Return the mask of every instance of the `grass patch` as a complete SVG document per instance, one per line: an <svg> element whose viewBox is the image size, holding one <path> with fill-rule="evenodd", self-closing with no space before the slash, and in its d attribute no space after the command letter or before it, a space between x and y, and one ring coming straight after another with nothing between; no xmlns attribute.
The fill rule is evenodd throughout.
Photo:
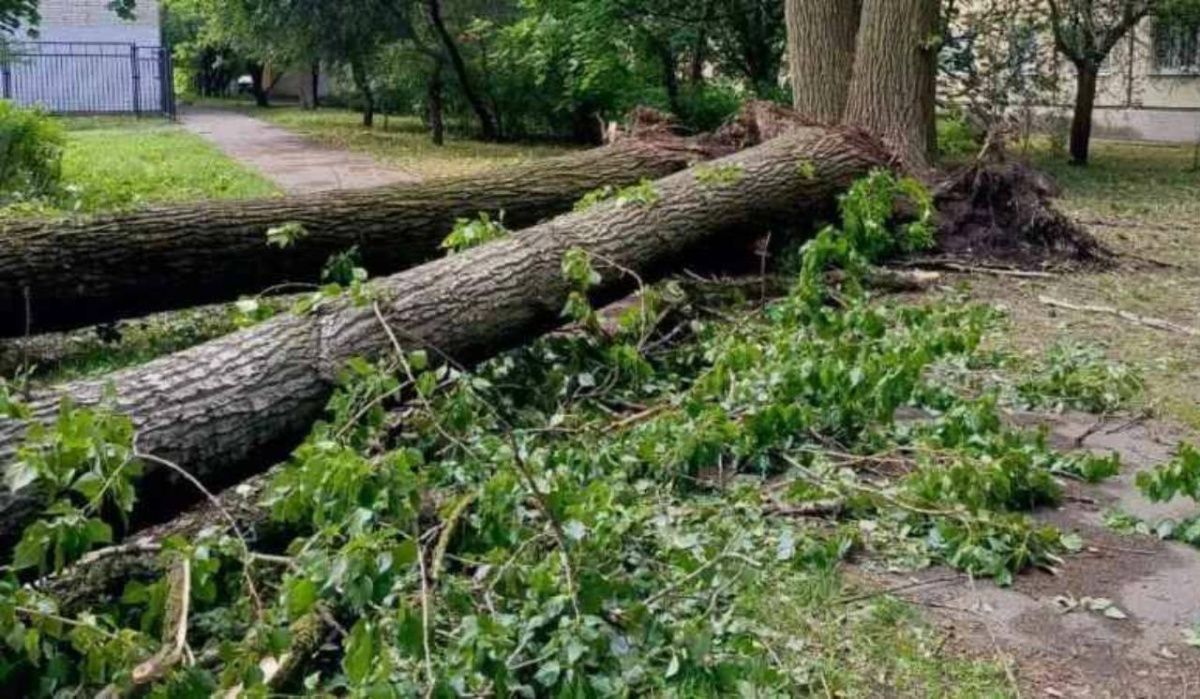
<svg viewBox="0 0 1200 699"><path fill-rule="evenodd" d="M1110 357L1136 367L1146 380L1142 403L1134 409L1147 409L1200 429L1200 413L1195 396L1200 395L1200 343L1193 337L1138 326L1113 317L1048 309L1037 300L1043 295L1084 304L1105 305L1190 326L1200 325L1200 290L1194 282L1200 271L1200 174L1192 170L1192 146L1102 141L1093 142L1091 165L1078 168L1039 145L1028 154L1034 163L1055 178L1063 192L1057 205L1087 227L1106 245L1125 256L1120 266L1109 271L1072 273L1052 280L1020 280L973 277L971 283L975 297L1002 303L1010 309L1014 324L1004 343L1035 356L1056 344L1088 343L1099 346Z"/></svg>
<svg viewBox="0 0 1200 699"><path fill-rule="evenodd" d="M802 669L794 679L816 696L861 697L898 696L911 697L1000 697L1019 696L1000 660L976 660L949 650L946 635L928 624L914 606L887 595L860 605L842 604L849 591L845 577L833 572L789 577L747 598L764 630L763 635L777 639L771 650L788 666Z"/></svg>
<svg viewBox="0 0 1200 699"><path fill-rule="evenodd" d="M1097 141L1093 143L1091 163L1083 168L1070 165L1064 156L1054 156L1044 149L1034 150L1034 160L1040 168L1053 175L1063 189L1069 205L1074 208L1085 209L1097 215L1133 217L1149 220L1180 216L1190 216L1194 222L1200 213L1200 171L1191 170L1194 163L1193 146L1115 141Z"/></svg>
<svg viewBox="0 0 1200 699"><path fill-rule="evenodd" d="M209 143L174 124L160 119L137 119L126 117L87 117L63 119L68 134L63 160L63 196L56 202L31 202L9 207L0 214L14 217L73 212L88 213L131 209L153 205L205 200L253 198L278 194L277 188L261 176L233 161Z"/></svg>
<svg viewBox="0 0 1200 699"><path fill-rule="evenodd" d="M246 107L252 115L296 132L323 145L367 153L381 161L425 178L431 178L471 174L535 159L565 154L572 149L566 145L540 143L487 143L447 132L445 146L433 146L426 128L415 117L376 117L376 126L371 129L363 128L358 112L339 109L325 109L306 111L293 107L276 107L265 109Z"/></svg>

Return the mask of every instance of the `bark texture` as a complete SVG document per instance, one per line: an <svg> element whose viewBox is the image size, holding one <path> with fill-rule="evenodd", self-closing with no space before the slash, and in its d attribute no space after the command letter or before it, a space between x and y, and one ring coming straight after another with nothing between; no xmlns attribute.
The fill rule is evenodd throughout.
<svg viewBox="0 0 1200 699"><path fill-rule="evenodd" d="M790 78L794 96L794 107L802 115L821 123L834 124L840 122L844 113L849 93L861 12L862 0L785 0Z"/></svg>
<svg viewBox="0 0 1200 699"><path fill-rule="evenodd" d="M689 170L655 182L658 200L649 206L614 202L564 216L487 245L379 280L374 286L380 311L406 348L433 347L465 363L520 344L560 323L560 311L570 290L560 268L565 252L578 247L590 252L605 279L597 289L598 301L629 291L634 281L611 264L653 280L689 251L737 238L739 231L761 231L772 223L794 221L803 212L825 207L856 178L887 162L883 146L860 131L801 128L760 146L722 160L720 164L741 169L745 175L730 184L705 184ZM72 382L35 397L30 403L37 421L51 421L63 395L82 405L96 404L111 385L114 409L131 417L138 431L140 452L168 459L215 488L264 470L296 445L319 416L334 388L336 371L348 358L380 356L393 348L374 307L355 306L349 299L335 302L308 315L279 317L247 330L100 380ZM192 491L167 469L150 464L138 487L141 494L153 493L158 516L179 510L176 498L191 499ZM0 492L0 540L10 541L43 505L36 491ZM27 424L0 420L0 463L7 460L24 437Z"/></svg>
<svg viewBox="0 0 1200 699"><path fill-rule="evenodd" d="M377 275L389 274L439 256L439 246L458 218L503 211L509 227L524 227L569 209L579 198L595 188L657 178L681 169L706 153L678 138L634 139L603 148L478 175L409 185L242 202L225 202L162 208L71 222L15 222L0 225L0 337L64 330L161 311L232 300L288 282L316 282L329 257L356 245L368 270ZM309 235L284 251L266 244L266 230L288 222L302 223Z"/></svg>
<svg viewBox="0 0 1200 699"><path fill-rule="evenodd" d="M1070 135L1070 153L1072 163L1076 165L1088 165L1094 111L1099 80L1097 67L1086 63L1076 64L1077 76L1076 97Z"/></svg>
<svg viewBox="0 0 1200 699"><path fill-rule="evenodd" d="M878 134L911 169L922 170L928 165L935 145L932 136L935 132L936 46L933 42L938 33L939 5L938 0L863 0L862 20L858 35L853 74L844 121Z"/></svg>

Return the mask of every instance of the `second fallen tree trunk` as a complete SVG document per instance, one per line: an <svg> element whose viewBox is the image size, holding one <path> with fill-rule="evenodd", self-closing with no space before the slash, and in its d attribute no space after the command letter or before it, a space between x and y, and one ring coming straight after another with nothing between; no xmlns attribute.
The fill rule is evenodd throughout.
<svg viewBox="0 0 1200 699"><path fill-rule="evenodd" d="M470 176L379 188L270 199L185 205L71 221L17 221L0 223L0 338L82 327L162 311L233 300L288 282L317 282L328 259L356 245L366 268L374 274L389 274L433 259L457 219L504 212L506 225L517 229L569 210L579 198L598 187L623 185L666 176L709 154L692 141L659 134L645 140L635 135L609 146ZM267 230L295 222L308 232L285 250L268 245Z"/></svg>
<svg viewBox="0 0 1200 699"><path fill-rule="evenodd" d="M605 278L595 291L601 298L627 292L634 284L630 271L650 280L668 271L688 252L802 216L806 211L823 210L855 179L888 162L890 157L875 139L852 129L800 128L754 149L654 182L652 193L642 191L638 201L605 202L587 211L566 215L499 241L377 281L373 286L376 303L362 307L344 299L306 315L289 315L104 379L70 383L36 397L30 405L36 421L51 422L63 395L82 405L96 405L110 387L113 408L134 420L140 451L172 461L213 488L235 482L280 460L305 436L334 389L336 372L350 357L383 355L394 348L383 319L411 349L429 346L465 362L484 357L518 344L562 322L560 312L572 288L561 272L564 255L576 247L589 253ZM167 468L150 463L138 491L156 495L142 519L168 515L199 495ZM28 490L0 493L0 541L10 542L44 505L44 495ZM0 420L0 463L6 462L22 441L27 424Z"/></svg>

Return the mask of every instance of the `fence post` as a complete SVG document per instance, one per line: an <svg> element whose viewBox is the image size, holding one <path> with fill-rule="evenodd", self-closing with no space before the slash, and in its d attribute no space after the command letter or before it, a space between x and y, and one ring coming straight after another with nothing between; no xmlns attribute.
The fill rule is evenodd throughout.
<svg viewBox="0 0 1200 699"><path fill-rule="evenodd" d="M12 99L12 76L10 63L7 55L0 54L0 84L0 98L7 100ZM0 51L5 50L0 47Z"/></svg>
<svg viewBox="0 0 1200 699"><path fill-rule="evenodd" d="M138 53L138 46L135 44L131 44L131 71L133 92L132 96L133 100L132 104L135 115L140 117L141 113L140 76L140 69Z"/></svg>
<svg viewBox="0 0 1200 699"><path fill-rule="evenodd" d="M160 48L163 102L162 106L164 114L174 121L176 117L176 102L174 82L173 57L167 47Z"/></svg>

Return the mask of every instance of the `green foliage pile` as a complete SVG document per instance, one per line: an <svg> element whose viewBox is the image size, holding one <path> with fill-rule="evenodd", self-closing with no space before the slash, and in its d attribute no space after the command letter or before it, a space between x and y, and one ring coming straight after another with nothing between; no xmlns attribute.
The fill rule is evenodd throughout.
<svg viewBox="0 0 1200 699"><path fill-rule="evenodd" d="M1179 446L1177 455L1169 462L1151 470L1138 473L1135 483L1146 498L1155 503L1167 503L1179 498L1186 498L1200 504L1200 450L1187 442ZM1163 518L1153 522L1148 522L1123 512L1111 512L1106 518L1106 522L1111 528L1124 533L1134 533L1157 536L1162 539L1177 541L1200 547L1200 513L1180 519L1172 518Z"/></svg>
<svg viewBox="0 0 1200 699"><path fill-rule="evenodd" d="M38 111L19 107L7 101L0 100L0 206L17 201L37 198L54 192L60 182L62 154L65 138L61 129L47 116Z"/></svg>
<svg viewBox="0 0 1200 699"><path fill-rule="evenodd" d="M152 685L151 696L208 696L220 686L260 696L281 692L386 696L788 695L797 691L848 691L878 682L921 694L946 692L940 682L988 683L987 673L941 663L933 640L886 598L845 614L836 570L849 558L918 567L936 562L1006 583L1027 566L1053 567L1074 542L1028 518L1029 510L1059 501L1058 472L1101 472L1100 458L1059 456L1040 435L1014 431L1002 423L997 390L968 399L934 378L936 365L976 358L996 313L950 298L916 306L881 303L865 289L864 273L887 257L930 245L929 196L914 183L876 172L842 199L843 226L826 228L802 248L796 284L787 296L764 305L714 298L676 282L643 289L615 318L603 318L587 300L607 264L578 249L564 257L563 274L575 290L563 311L577 329L546 337L468 371L441 360L435 350L403 347L379 362L351 361L325 419L273 479L265 497L273 528L289 532L283 543L262 549L218 520L196 540L166 540L162 566L191 573L185 657ZM129 426L117 415L64 406L58 425L37 433L10 471L15 484L47 488L59 497L27 534L0 583L0 616L6 627L0 681L33 696L131 686L147 658L162 658L175 629L172 577L130 581L122 597L74 610L21 581L64 566L114 538L99 514L128 512L138 460ZM910 197L922 215L905 225L892 225L894 202ZM7 394L0 407L19 412L20 402Z"/></svg>

